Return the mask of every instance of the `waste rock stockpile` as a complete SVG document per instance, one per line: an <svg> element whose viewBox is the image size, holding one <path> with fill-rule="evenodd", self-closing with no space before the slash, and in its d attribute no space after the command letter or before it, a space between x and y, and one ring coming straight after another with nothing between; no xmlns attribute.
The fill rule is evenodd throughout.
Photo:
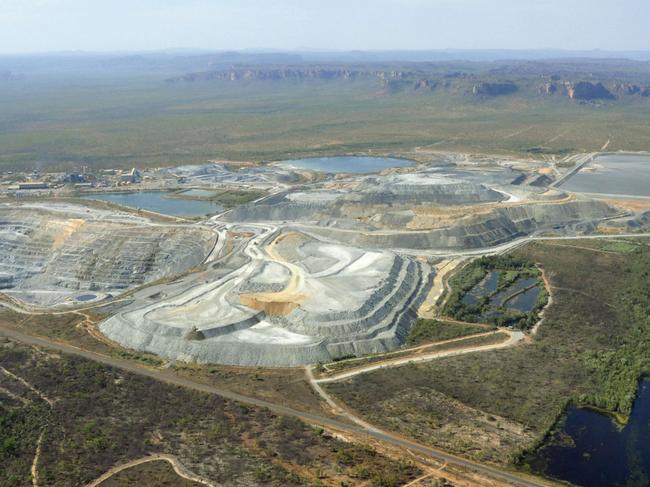
<svg viewBox="0 0 650 487"><path fill-rule="evenodd" d="M237 208L223 217L230 222L281 222L320 238L376 249L460 251L495 246L517 238L544 231L568 235L591 231L604 222L622 215L621 211L603 202L583 197L576 198L558 190L517 183L521 176L509 168L469 169L446 165L404 173L394 173L342 179L305 190L279 192L271 197Z"/></svg>

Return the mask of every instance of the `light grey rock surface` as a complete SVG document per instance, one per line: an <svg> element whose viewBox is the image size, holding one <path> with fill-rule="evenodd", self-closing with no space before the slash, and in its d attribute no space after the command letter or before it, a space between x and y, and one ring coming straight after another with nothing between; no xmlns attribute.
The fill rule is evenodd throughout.
<svg viewBox="0 0 650 487"><path fill-rule="evenodd" d="M431 284L433 274L429 265L385 251L367 251L355 247L327 243L296 233L282 234L270 228L252 240L243 251L251 255L251 261L223 277L190 283L176 294L162 290L167 298L131 306L102 323L99 329L111 339L129 348L151 352L173 359L247 366L289 367L328 361L343 355L387 351L403 343ZM247 306L245 296L266 303L260 310Z"/></svg>
<svg viewBox="0 0 650 487"><path fill-rule="evenodd" d="M92 209L82 206L53 204L47 207L40 205L0 205L0 286L5 293L29 303L46 306L73 303L78 295L89 301L92 295L118 294L136 286L187 270L201 263L214 245L217 234L205 228L154 224L148 220L123 213Z"/></svg>

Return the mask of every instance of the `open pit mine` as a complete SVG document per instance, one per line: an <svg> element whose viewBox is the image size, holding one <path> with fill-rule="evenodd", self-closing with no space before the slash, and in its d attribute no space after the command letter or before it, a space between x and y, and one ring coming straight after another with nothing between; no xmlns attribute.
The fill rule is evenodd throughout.
<svg viewBox="0 0 650 487"><path fill-rule="evenodd" d="M72 305L106 299L146 283L186 271L201 264L214 245L216 236L209 230L195 226L157 224L129 213L94 209L79 205L49 203L0 204L0 290L5 294L33 306Z"/></svg>
<svg viewBox="0 0 650 487"><path fill-rule="evenodd" d="M328 361L336 357L386 351L402 344L425 296L432 277L431 269L427 264L386 251L370 251L339 244L326 243L297 232L285 233L274 227L261 226L251 227L230 227L229 232L246 241L230 258L174 291L164 290L165 296L140 299L102 324L101 331L113 340L131 347L175 359L252 366L295 366ZM224 266L232 271L222 275Z"/></svg>
<svg viewBox="0 0 650 487"><path fill-rule="evenodd" d="M153 175L163 188L174 184L177 191L219 189L225 184L263 190L269 195L209 217L188 219L159 217L134 209L97 204L87 200L6 199L0 205L0 287L12 306L42 310L93 308L108 316L98 327L107 338L127 348L154 353L173 360L263 367L293 367L394 349L403 345L420 309L426 309L437 264L441 259L505 251L521 242L540 236L577 236L607 230L639 229L646 217L639 211L552 187L549 163L471 159L452 155L446 159L385 170L374 174L318 173L273 163L230 170L220 164L164 169Z"/></svg>

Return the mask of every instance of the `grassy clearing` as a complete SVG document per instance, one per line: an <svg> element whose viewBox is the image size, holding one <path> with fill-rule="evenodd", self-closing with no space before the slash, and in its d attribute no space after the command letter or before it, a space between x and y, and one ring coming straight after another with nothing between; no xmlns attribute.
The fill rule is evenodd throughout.
<svg viewBox="0 0 650 487"><path fill-rule="evenodd" d="M516 255L538 263L544 268L552 285L553 303L545 311L545 320L531 344L496 351L451 357L424 364L416 364L403 368L379 370L349 381L328 385L328 390L372 421L408 434L416 431L423 440L469 456L500 462L518 460L521 452L536 445L553 425L569 401L596 406L625 414L629 411L639 376L650 368L650 248L646 240L630 253L598 252L582 248L584 241L575 241L575 247L536 243L517 251ZM448 412L450 406L453 410L467 408L503 419L516 434L495 442L491 427L476 422L469 426L473 433L459 436L463 441L452 442L438 427L442 418L454 415ZM441 395L454 403L453 407L438 400ZM465 430L461 423L456 432Z"/></svg>
<svg viewBox="0 0 650 487"><path fill-rule="evenodd" d="M630 253L634 252L638 250L638 245L634 243L630 242L611 242L613 243L608 243L602 246L601 249L606 251L615 252L626 253Z"/></svg>
<svg viewBox="0 0 650 487"><path fill-rule="evenodd" d="M453 339L484 332L490 329L484 326L461 323L448 322L432 319L418 319L411 329L407 342L408 346L414 346L426 343Z"/></svg>
<svg viewBox="0 0 650 487"><path fill-rule="evenodd" d="M171 197L180 199L203 200L207 200L222 205L225 209L230 209L240 205L248 203L267 195L266 191L257 190L227 189L229 190L218 191L214 191L214 194L206 197L202 196L193 196L186 194L187 190L183 190L170 194Z"/></svg>
<svg viewBox="0 0 650 487"><path fill-rule="evenodd" d="M96 478L115 465L156 453L174 454L191 471L224 485L246 485L295 486L326 484L400 486L422 473L409 463L390 460L371 448L342 442L293 418L275 415L264 409L251 407L211 395L188 390L117 370L83 359L44 352L11 343L0 348L0 364L55 401L51 408L17 381L3 380L3 385L29 402L6 401L3 392L0 403L0 484L9 487L31 484L29 473L39 434L44 433L41 455L38 466L42 485L54 486L83 485Z"/></svg>
<svg viewBox="0 0 650 487"><path fill-rule="evenodd" d="M227 191L218 192L215 196L210 198L210 200L220 204L228 209L251 202L266 195L267 193L263 191L247 190L225 190Z"/></svg>

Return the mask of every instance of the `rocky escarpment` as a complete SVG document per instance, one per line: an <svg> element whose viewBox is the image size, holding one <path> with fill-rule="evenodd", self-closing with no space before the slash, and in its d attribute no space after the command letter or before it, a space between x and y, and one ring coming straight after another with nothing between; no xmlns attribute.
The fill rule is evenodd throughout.
<svg viewBox="0 0 650 487"><path fill-rule="evenodd" d="M582 81L577 83L567 83L566 86L568 97L574 100L590 101L595 100L612 100L616 98L602 83L594 83Z"/></svg>
<svg viewBox="0 0 650 487"><path fill-rule="evenodd" d="M583 81L579 82L565 81L562 84L555 80L544 83L538 87L538 93L545 95L562 95L578 101L613 100L622 97L631 97L635 96L650 97L650 87L638 84L626 82L618 82L613 84L607 85L601 82L596 83Z"/></svg>
<svg viewBox="0 0 650 487"><path fill-rule="evenodd" d="M281 66L279 67L236 67L229 69L189 73L182 76L168 79L169 83L184 82L217 81L274 81L289 80L296 81L319 80L325 81L371 79L377 80L385 92L391 93L398 92L430 92L438 88L452 89L452 91L465 92L473 88L474 95L493 96L510 94L520 90L517 84L511 82L493 83L479 82L474 85L468 85L461 81L469 76L465 73L460 72L442 73L429 73L419 70L391 70L338 67L303 66Z"/></svg>
<svg viewBox="0 0 650 487"><path fill-rule="evenodd" d="M275 65L240 65L207 71L191 72L181 76L168 79L169 83L212 81L238 82L255 81L292 81L297 82L315 80L326 81L343 81L366 80L377 82L385 94L409 93L414 94L429 94L433 92L489 98L510 95L520 92L526 95L540 94L565 96L573 100L583 102L614 99L632 96L650 97L650 88L647 84L647 77L632 74L627 77L625 72L609 73L595 73L566 66L557 66L559 74L543 74L544 83L539 84L539 66L532 66L530 71L520 64L509 69L492 69L483 73L477 72L450 71L450 66L429 64L405 65L405 69L386 69L385 65L330 64L324 65ZM549 70L557 67L550 65Z"/></svg>
<svg viewBox="0 0 650 487"><path fill-rule="evenodd" d="M183 81L187 82L202 81L245 81L260 80L264 81L275 80L351 80L374 77L381 78L398 78L399 73L395 72L389 73L371 71L347 69L313 68L300 68L287 67L283 68L238 68L225 70L190 73L177 78L168 79L167 82L176 82Z"/></svg>
<svg viewBox="0 0 650 487"><path fill-rule="evenodd" d="M514 83L510 82L496 83L491 83L484 82L476 84L473 88L472 93L476 96L497 96L513 94L519 90L519 86Z"/></svg>
<svg viewBox="0 0 650 487"><path fill-rule="evenodd" d="M614 86L614 91L621 94L626 95L634 95L639 94L643 91L646 91L642 87L636 84L626 83L616 83Z"/></svg>
<svg viewBox="0 0 650 487"><path fill-rule="evenodd" d="M618 83L614 85L613 91L621 95L625 95L629 96L636 95L644 97L650 97L650 87L636 84L628 83Z"/></svg>
<svg viewBox="0 0 650 487"><path fill-rule="evenodd" d="M438 81L434 80L426 79L420 79L415 82L413 88L415 91L424 90L431 90L435 89L438 85Z"/></svg>
<svg viewBox="0 0 650 487"><path fill-rule="evenodd" d="M548 95L552 95L557 93L559 89L557 83L553 82L547 82L540 87L539 90L540 93Z"/></svg>

